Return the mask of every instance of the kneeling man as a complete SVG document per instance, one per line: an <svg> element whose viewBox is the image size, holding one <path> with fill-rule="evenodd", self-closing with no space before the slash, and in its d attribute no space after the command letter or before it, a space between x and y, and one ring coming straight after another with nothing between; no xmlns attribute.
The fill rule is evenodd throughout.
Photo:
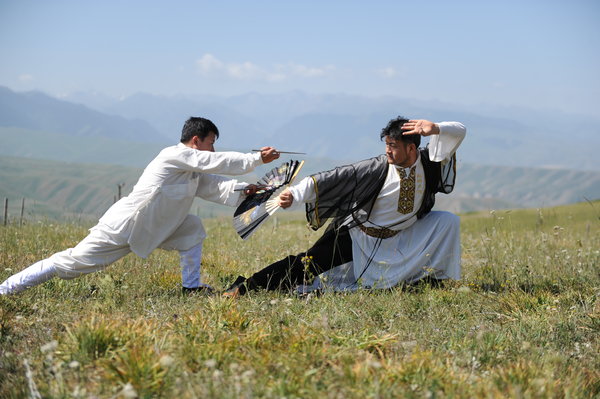
<svg viewBox="0 0 600 399"><path fill-rule="evenodd" d="M235 297L256 289L289 289L312 282L314 276L320 276L313 288L327 280L336 290L347 290L359 287L378 288L390 288L401 282L412 283L424 278L432 281L460 278L460 257L459 217L448 212L432 211L436 193L451 193L455 180L456 150L467 133L465 127L459 122L434 123L426 120L408 120L400 117L390 121L380 134L380 138L385 141L386 151L384 155L309 176L282 193L279 200L282 207L287 209L294 202L305 203L307 219L312 229L316 230L331 221L322 237L306 252L289 256L268 266L247 279L240 277L222 295ZM419 148L421 136L431 136L427 148Z"/></svg>

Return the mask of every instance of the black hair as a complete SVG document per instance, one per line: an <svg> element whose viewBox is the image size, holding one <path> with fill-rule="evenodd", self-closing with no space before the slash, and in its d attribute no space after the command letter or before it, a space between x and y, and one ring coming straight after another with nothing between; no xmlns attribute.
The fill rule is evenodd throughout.
<svg viewBox="0 0 600 399"><path fill-rule="evenodd" d="M207 119L200 117L190 117L185 123L182 130L181 141L182 143L186 143L190 141L194 136L198 136L203 141L212 131L218 139L219 133L218 129L215 124L211 121Z"/></svg>
<svg viewBox="0 0 600 399"><path fill-rule="evenodd" d="M380 139L383 140L387 136L391 136L389 137L396 140L400 140L407 144L410 143L414 143L417 149L419 148L421 141L421 135L417 134L404 135L401 129L402 126L409 121L409 120L401 116L397 117L397 118L390 120L387 126L383 128L380 134Z"/></svg>

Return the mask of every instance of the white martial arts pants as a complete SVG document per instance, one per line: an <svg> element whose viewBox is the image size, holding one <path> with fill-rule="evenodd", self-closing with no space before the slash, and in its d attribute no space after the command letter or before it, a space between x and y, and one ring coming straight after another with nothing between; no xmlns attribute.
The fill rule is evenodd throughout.
<svg viewBox="0 0 600 399"><path fill-rule="evenodd" d="M449 212L433 211L393 237L382 240L377 246L377 239L366 235L358 227L350 230L353 248L353 261L334 268L318 276L311 285L299 286L299 292L309 292L316 289L347 290L354 290L360 287L383 288L390 288L401 282L412 283L428 275L437 279L461 279L460 222L459 217Z"/></svg>
<svg viewBox="0 0 600 399"><path fill-rule="evenodd" d="M112 232L104 226L98 225L91 230L89 235L73 248L55 254L48 258L38 262L10 277L0 285L0 294L8 294L17 293L34 286L43 283L56 276L65 279L71 279L86 274L102 270L131 252L127 239L128 237L127 231L120 233ZM201 268L202 244L206 234L199 218L189 214L180 227L159 248L179 251L183 287L192 288L206 285L201 283ZM191 233L195 235L197 243L190 248L178 248L178 243L182 235Z"/></svg>

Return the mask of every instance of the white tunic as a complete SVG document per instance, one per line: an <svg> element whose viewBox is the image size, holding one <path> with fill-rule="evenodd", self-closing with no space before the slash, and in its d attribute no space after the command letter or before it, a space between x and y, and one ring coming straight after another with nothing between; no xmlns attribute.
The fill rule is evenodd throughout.
<svg viewBox="0 0 600 399"><path fill-rule="evenodd" d="M188 214L195 197L226 205L235 206L240 199L240 191L233 191L246 185L235 180L211 174L216 173L231 175L240 175L249 172L262 163L260 153L245 154L234 152L212 152L195 150L181 143L164 149L158 155L146 168L131 193L114 204L104 215L93 229L101 229L111 234L128 235L128 243L132 251L141 257L147 257L153 250L170 237L182 223ZM178 247L185 249L196 244L192 235L178 238Z"/></svg>
<svg viewBox="0 0 600 399"><path fill-rule="evenodd" d="M74 247L57 253L10 277L0 285L0 295L19 292L27 288L44 282L56 275L64 279L70 279L85 274L101 270L132 251L142 257L146 257L157 247L172 250L180 250L183 287L193 288L201 285L200 274L201 244L205 234L200 218L188 214L195 196L218 203L235 206L241 200L240 192L234 189L243 187L247 184L210 173L237 175L249 172L262 162L260 153L246 154L231 152L215 153L193 149L181 144L163 149L146 168L130 195L118 201L109 209L85 238Z"/></svg>
<svg viewBox="0 0 600 399"><path fill-rule="evenodd" d="M364 226L371 227L388 227L394 230L401 230L399 234L381 241L366 234L357 227L350 229L353 249L353 262L331 270L315 281L313 288L320 286L324 276L335 289L347 289L356 288L356 284L364 286L380 288L389 288L403 281L411 282L429 274L438 278L460 278L460 252L458 226L458 218L446 212L432 212L418 221L416 214L422 203L425 187L425 176L422 164L419 157L416 162L415 179L415 198L412 212L405 214L397 212L401 178L397 170L402 168L390 164L385 182L376 200L368 221ZM429 145L429 160L442 163L450 159L465 137L466 129L460 122L440 122L440 135L432 135ZM289 189L297 202L313 202L316 198L313 180L310 176Z"/></svg>

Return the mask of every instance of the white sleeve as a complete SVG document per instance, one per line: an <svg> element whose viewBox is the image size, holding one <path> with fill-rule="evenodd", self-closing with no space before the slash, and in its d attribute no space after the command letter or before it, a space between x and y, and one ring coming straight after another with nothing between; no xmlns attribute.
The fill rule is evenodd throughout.
<svg viewBox="0 0 600 399"><path fill-rule="evenodd" d="M290 187L289 189L294 198L294 202L299 203L303 203L312 202L316 200L316 194L314 188L314 180L310 176L303 179L298 183Z"/></svg>
<svg viewBox="0 0 600 399"><path fill-rule="evenodd" d="M439 135L432 135L429 144L429 157L431 161L440 162L450 159L462 142L466 134L466 128L462 123L456 122L440 122L438 124L440 131Z"/></svg>
<svg viewBox="0 0 600 399"><path fill-rule="evenodd" d="M259 152L254 153L222 152L217 152L201 151L189 148L176 147L177 149L175 153L165 154L167 163L184 170L208 173L215 173L231 175L239 175L247 173L253 170L257 166L263 163Z"/></svg>
<svg viewBox="0 0 600 399"><path fill-rule="evenodd" d="M221 176L212 174L204 174L204 173L199 176L200 181L196 192L196 196L208 201L229 206L237 206L241 201L242 191L234 191L237 189L244 188L247 184L236 180Z"/></svg>

